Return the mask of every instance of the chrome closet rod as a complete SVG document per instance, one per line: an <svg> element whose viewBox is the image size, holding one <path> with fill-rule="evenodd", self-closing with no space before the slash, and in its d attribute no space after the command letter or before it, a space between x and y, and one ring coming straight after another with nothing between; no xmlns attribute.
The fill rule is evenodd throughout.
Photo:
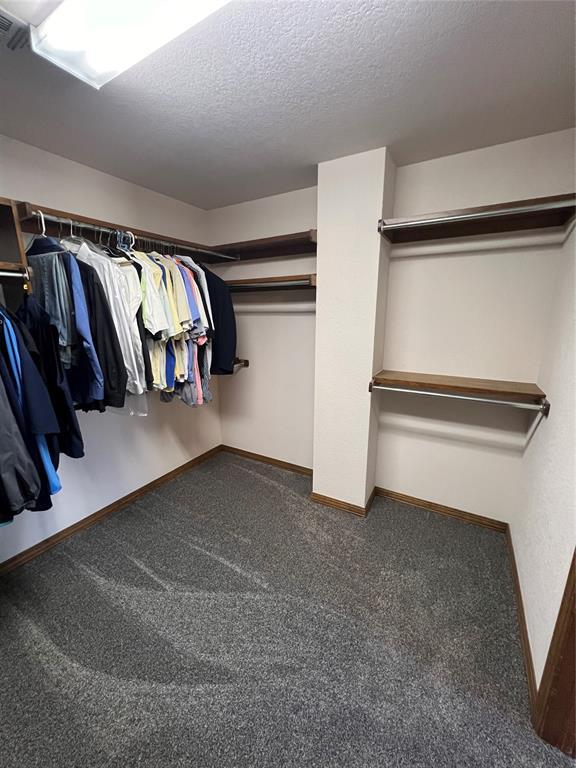
<svg viewBox="0 0 576 768"><path fill-rule="evenodd" d="M297 280L293 281L277 282L260 283L256 281L253 283L243 283L239 284L229 283L228 286L230 290L239 292L263 290L267 291L274 290L280 290L284 289L313 287L309 280Z"/></svg>
<svg viewBox="0 0 576 768"><path fill-rule="evenodd" d="M379 221L378 230L380 233L398 229L424 227L432 225L469 221L506 216L511 214L534 213L548 210L559 209L574 207L574 201L553 201L551 202L511 208L494 209L490 211L452 215L433 218L413 220L395 223L387 224L382 219Z"/></svg>
<svg viewBox="0 0 576 768"><path fill-rule="evenodd" d="M478 402L512 407L520 409L537 411L542 413L547 416L550 409L550 405L549 401L545 399L542 403L529 403L525 402L504 400L468 395L445 393L416 389L401 388L397 387L374 384L370 384L370 391L376 389L397 392L461 400Z"/></svg>
<svg viewBox="0 0 576 768"><path fill-rule="evenodd" d="M29 280L29 275L28 271L16 271L0 270L0 277L17 277L24 280Z"/></svg>
<svg viewBox="0 0 576 768"><path fill-rule="evenodd" d="M59 217L52 214L44 213L40 217L40 211L35 210L32 214L49 222L70 226L71 228L75 225L80 229L86 229L107 234L112 234L117 231L131 231L128 229L123 230L118 227L112 228L78 221L68 217ZM173 247L180 250L203 254L227 260L239 260L239 256L224 254L211 250L193 246L187 246L171 242L172 241L132 233L137 241L148 241L157 245L163 245Z"/></svg>

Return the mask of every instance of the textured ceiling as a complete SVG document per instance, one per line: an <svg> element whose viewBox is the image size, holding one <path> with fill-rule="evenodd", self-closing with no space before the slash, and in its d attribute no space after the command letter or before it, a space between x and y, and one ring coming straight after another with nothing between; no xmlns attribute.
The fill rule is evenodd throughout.
<svg viewBox="0 0 576 768"><path fill-rule="evenodd" d="M390 2L386 0L236 0L97 92L27 51L0 50L0 132L206 209L316 184L317 162L389 144L398 163L404 164L569 127L574 123L574 6L573 2L487 0Z"/></svg>

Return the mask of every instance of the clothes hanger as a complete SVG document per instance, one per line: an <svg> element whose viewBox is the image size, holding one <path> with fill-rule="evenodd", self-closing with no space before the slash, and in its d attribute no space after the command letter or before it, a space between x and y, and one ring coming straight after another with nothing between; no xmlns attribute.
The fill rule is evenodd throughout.
<svg viewBox="0 0 576 768"><path fill-rule="evenodd" d="M82 225L79 225L79 232L77 227L77 233L74 232L74 223L72 219L68 219L70 227L70 234L62 239L61 234L62 236L61 227L61 221L60 224L59 237L61 240L62 244L66 245L66 242L77 245L81 245L86 243L86 239L82 237Z"/></svg>
<svg viewBox="0 0 576 768"><path fill-rule="evenodd" d="M115 233L117 239L116 252L112 254L112 258L114 258L120 266L132 266L132 261L130 251L130 245L134 239L132 232L123 232L117 229Z"/></svg>
<svg viewBox="0 0 576 768"><path fill-rule="evenodd" d="M37 213L39 217L41 224L41 235L42 237L46 237L46 227L45 220L43 212L39 209L38 209Z"/></svg>
<svg viewBox="0 0 576 768"><path fill-rule="evenodd" d="M151 258L155 260L159 257L163 255L158 251L155 249L160 246L159 242L154 240L150 240L150 247L151 249L148 255Z"/></svg>
<svg viewBox="0 0 576 768"><path fill-rule="evenodd" d="M118 235L118 230L113 230L109 229L107 232L106 244L101 243L101 248L102 254L113 258L118 257L118 254L113 246L111 241L112 237Z"/></svg>
<svg viewBox="0 0 576 768"><path fill-rule="evenodd" d="M39 225L41 230L39 234L33 234L27 242L25 246L25 250L28 251L32 246L37 237L46 237L46 228L44 216L43 212L39 209L32 212L37 216L39 221Z"/></svg>

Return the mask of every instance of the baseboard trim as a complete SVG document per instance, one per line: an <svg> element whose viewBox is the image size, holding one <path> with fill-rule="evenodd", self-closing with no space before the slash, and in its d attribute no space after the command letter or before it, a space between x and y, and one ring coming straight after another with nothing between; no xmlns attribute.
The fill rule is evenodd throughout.
<svg viewBox="0 0 576 768"><path fill-rule="evenodd" d="M47 538L0 564L0 576L13 570L37 557L73 535L97 523L157 487L166 483L199 464L224 451L269 464L291 471L308 476L312 476L312 469L234 447L220 444L128 494Z"/></svg>
<svg viewBox="0 0 576 768"><path fill-rule="evenodd" d="M355 505L351 503L314 492L311 493L309 497L312 501L334 508L351 513L359 517L366 517L372 503L376 491L373 491L365 506Z"/></svg>
<svg viewBox="0 0 576 768"><path fill-rule="evenodd" d="M573 555L557 619L533 710L532 721L535 729L540 737L572 757L576 757L576 662L575 658L576 636L576 555Z"/></svg>
<svg viewBox="0 0 576 768"><path fill-rule="evenodd" d="M544 740L572 757L576 757L576 721L574 715L575 708L576 676L574 653L576 618L576 554L573 555L551 642L548 651L544 669L539 686L537 686L521 588L510 528L509 525L506 532L510 566L514 585L520 637L528 687L532 725L537 734Z"/></svg>
<svg viewBox="0 0 576 768"><path fill-rule="evenodd" d="M102 520L155 488L166 483L217 454L223 449L220 445L209 450L180 466L161 476L141 487L58 532L0 564L0 575L7 573L28 562L54 547L62 541Z"/></svg>
<svg viewBox="0 0 576 768"><path fill-rule="evenodd" d="M507 523L458 509L386 489L379 487L375 487L375 495L388 498L417 507L423 508L436 513L452 517L467 523L489 528L505 534L508 528Z"/></svg>
<svg viewBox="0 0 576 768"><path fill-rule="evenodd" d="M220 446L220 450L258 461L265 463L284 469L308 476L312 476L313 470L310 468L295 464L242 449L224 444Z"/></svg>
<svg viewBox="0 0 576 768"><path fill-rule="evenodd" d="M520 582L511 535L510 527L507 525L506 535L509 558L509 562L513 580L518 621L521 645L523 653L524 663L529 695L531 712L534 714L537 697L537 686L532 656Z"/></svg>

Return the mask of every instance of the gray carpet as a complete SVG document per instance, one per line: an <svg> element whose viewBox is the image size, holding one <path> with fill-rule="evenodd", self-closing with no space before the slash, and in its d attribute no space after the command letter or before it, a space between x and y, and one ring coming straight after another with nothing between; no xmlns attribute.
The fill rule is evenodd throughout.
<svg viewBox="0 0 576 768"><path fill-rule="evenodd" d="M530 728L527 696L505 540L501 534L378 498L367 521L308 502L309 478L222 453L0 580L0 764L3 768L43 766L115 767L291 766L349 768L570 766L574 763L539 740Z"/></svg>

